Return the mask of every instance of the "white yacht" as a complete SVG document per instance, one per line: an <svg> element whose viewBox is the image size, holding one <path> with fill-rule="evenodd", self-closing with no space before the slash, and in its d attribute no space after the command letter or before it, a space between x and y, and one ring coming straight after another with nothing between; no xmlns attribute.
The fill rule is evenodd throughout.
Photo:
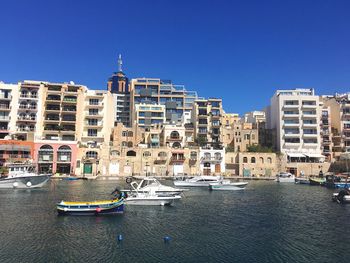
<svg viewBox="0 0 350 263"><path fill-rule="evenodd" d="M183 180L175 180L174 183L175 186L180 186L195 187L199 186L200 187L209 187L210 183L217 183L221 181L220 176L193 176L195 177L190 177Z"/></svg>
<svg viewBox="0 0 350 263"><path fill-rule="evenodd" d="M120 190L123 192L136 191L139 193L147 193L151 191L153 191L157 194L162 195L179 195L184 191L187 189L181 189L168 186L161 184L156 178L152 177L143 177L139 183L137 185L136 181L134 185L135 190Z"/></svg>
<svg viewBox="0 0 350 263"><path fill-rule="evenodd" d="M281 183L293 183L295 182L295 178L294 174L293 174L286 172L281 172L275 176L278 177L274 180Z"/></svg>
<svg viewBox="0 0 350 263"><path fill-rule="evenodd" d="M32 164L10 164L5 167L8 167L8 175L1 175L0 180L0 188L19 188L23 189L32 188L37 188L41 187L46 184L49 179L49 174L39 174L35 173L35 170Z"/></svg>
<svg viewBox="0 0 350 263"><path fill-rule="evenodd" d="M125 204L128 205L144 205L157 206L161 205L161 206L173 204L174 200L178 200L182 197L179 195L159 194L155 193L155 189L150 189L150 191L141 193L137 191L137 186L139 185L135 182L131 182L131 186L133 187L133 191L128 193L127 196L124 200Z"/></svg>

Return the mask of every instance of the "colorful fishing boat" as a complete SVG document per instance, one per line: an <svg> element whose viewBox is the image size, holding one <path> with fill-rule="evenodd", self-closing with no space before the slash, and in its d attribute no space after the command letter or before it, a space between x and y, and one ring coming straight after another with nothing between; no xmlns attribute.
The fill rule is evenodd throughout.
<svg viewBox="0 0 350 263"><path fill-rule="evenodd" d="M124 207L124 198L117 198L110 200L95 201L89 202L72 202L62 201L57 204L57 210L59 215L99 215L112 214L123 213Z"/></svg>
<svg viewBox="0 0 350 263"><path fill-rule="evenodd" d="M312 177L314 178L309 178L310 184L311 185L325 185L326 181L326 179L324 178L316 177Z"/></svg>

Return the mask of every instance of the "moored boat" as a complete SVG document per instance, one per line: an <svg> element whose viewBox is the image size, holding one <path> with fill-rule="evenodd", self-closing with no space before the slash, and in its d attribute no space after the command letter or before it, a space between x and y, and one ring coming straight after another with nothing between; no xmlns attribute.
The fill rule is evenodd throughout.
<svg viewBox="0 0 350 263"><path fill-rule="evenodd" d="M311 177L313 178L309 178L310 185L325 185L326 181L326 179L325 178L315 177Z"/></svg>
<svg viewBox="0 0 350 263"><path fill-rule="evenodd" d="M57 204L56 208L59 215L97 215L114 214L123 213L124 207L124 198L117 198L110 200L106 200L87 202L72 202L62 201Z"/></svg>
<svg viewBox="0 0 350 263"><path fill-rule="evenodd" d="M287 172L280 172L280 173L276 175L276 177L275 181L282 183L294 183L295 181L295 175Z"/></svg>
<svg viewBox="0 0 350 263"><path fill-rule="evenodd" d="M209 184L209 189L212 190L244 190L246 186L249 183L245 182L231 182L228 180L221 180L220 182L212 183Z"/></svg>
<svg viewBox="0 0 350 263"><path fill-rule="evenodd" d="M130 205L146 205L157 206L161 205L161 206L173 204L174 200L178 200L181 199L181 195L175 195L167 193L163 194L157 194L155 188L150 188L148 192L138 192L137 188L138 184L135 182L131 182L131 187L132 185L133 190L127 194L127 196L125 200L125 204Z"/></svg>
<svg viewBox="0 0 350 263"><path fill-rule="evenodd" d="M350 203L350 190L348 189L342 189L342 190L338 192L340 193L333 193L332 200L337 202L340 203Z"/></svg>
<svg viewBox="0 0 350 263"><path fill-rule="evenodd" d="M8 169L8 175L0 177L0 188L15 188L22 189L35 188L39 188L45 185L49 179L50 174L39 174L35 173L35 167L31 164L22 163L20 164L15 163L13 164L9 164L6 166Z"/></svg>
<svg viewBox="0 0 350 263"><path fill-rule="evenodd" d="M309 179L304 177L296 177L295 179L295 183L298 184L308 184L309 186L310 182Z"/></svg>
<svg viewBox="0 0 350 263"><path fill-rule="evenodd" d="M220 181L221 180L220 176L195 176L193 177L187 178L183 180L175 180L174 183L175 186L192 187L209 187L210 183L216 183Z"/></svg>
<svg viewBox="0 0 350 263"><path fill-rule="evenodd" d="M132 183L132 190L121 190L121 192L131 192L136 191L139 193L147 193L151 191L153 191L157 194L164 195L180 195L185 189L176 188L169 186L164 185L159 182L160 181L153 177L143 177L139 183L135 182L136 181L132 182L132 178L128 178L126 179L127 183Z"/></svg>

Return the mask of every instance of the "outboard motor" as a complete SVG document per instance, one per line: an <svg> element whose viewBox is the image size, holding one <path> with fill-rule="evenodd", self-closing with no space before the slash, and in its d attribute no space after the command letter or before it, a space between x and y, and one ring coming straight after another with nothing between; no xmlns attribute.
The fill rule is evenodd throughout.
<svg viewBox="0 0 350 263"><path fill-rule="evenodd" d="M344 201L344 196L349 195L349 190L344 190L346 189L342 190L338 193L337 198L338 203L343 203Z"/></svg>

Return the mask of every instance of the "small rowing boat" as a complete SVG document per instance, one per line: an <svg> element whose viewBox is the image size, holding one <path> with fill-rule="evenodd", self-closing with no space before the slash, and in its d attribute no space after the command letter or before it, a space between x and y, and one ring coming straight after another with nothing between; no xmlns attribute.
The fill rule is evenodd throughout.
<svg viewBox="0 0 350 263"><path fill-rule="evenodd" d="M59 215L99 215L110 214L123 213L124 207L124 198L117 198L110 200L106 200L87 202L72 202L62 201L58 203L56 207Z"/></svg>

